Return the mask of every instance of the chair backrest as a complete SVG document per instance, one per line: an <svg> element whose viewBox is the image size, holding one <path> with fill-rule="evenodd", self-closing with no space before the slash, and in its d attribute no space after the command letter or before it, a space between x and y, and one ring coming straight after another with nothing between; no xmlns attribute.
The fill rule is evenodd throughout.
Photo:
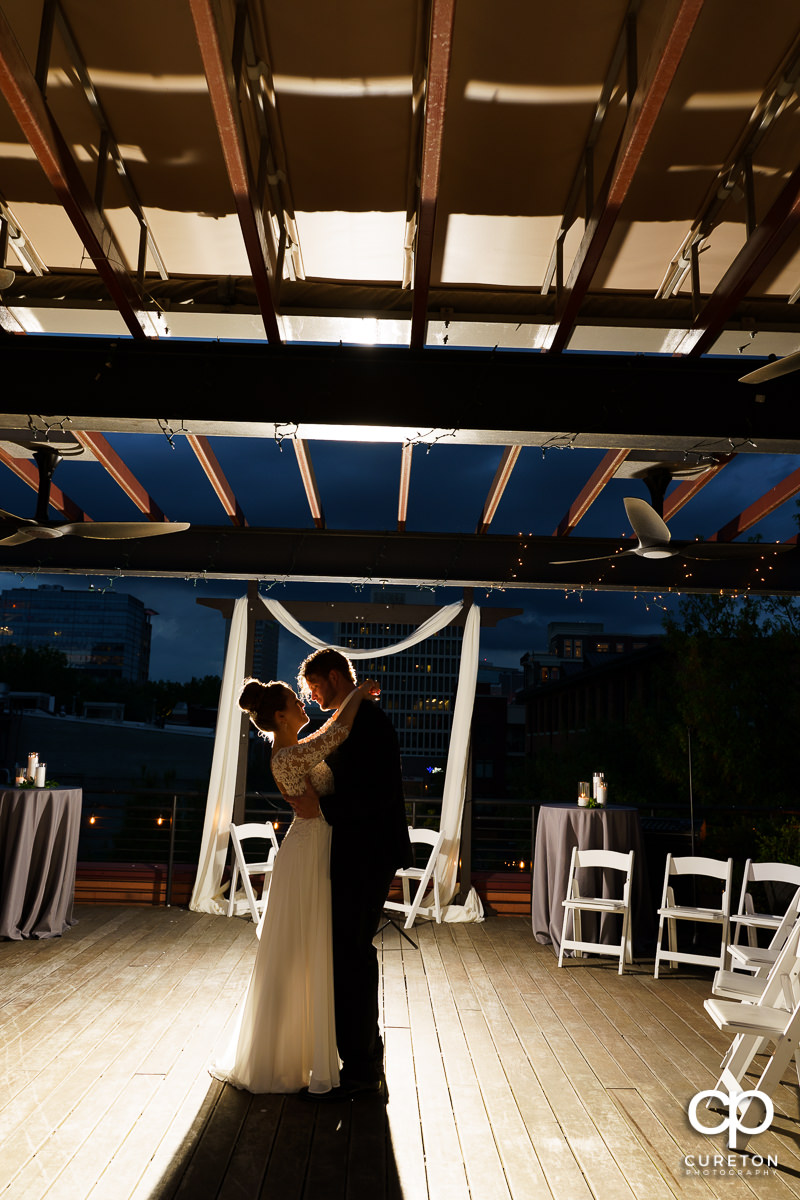
<svg viewBox="0 0 800 1200"><path fill-rule="evenodd" d="M720 860L697 856L674 857L669 852L666 857L665 873L662 898L662 906L667 908L671 889L671 877L676 876L702 876L715 878L723 882L721 908L728 915L730 911L730 893L732 881L733 859Z"/></svg>
<svg viewBox="0 0 800 1200"><path fill-rule="evenodd" d="M267 840L271 842L273 851L277 851L279 847L277 836L272 821L264 822L251 822L238 825L231 823L229 829L231 841L241 849L244 858L243 842L256 839L262 841Z"/></svg>
<svg viewBox="0 0 800 1200"><path fill-rule="evenodd" d="M771 862L755 862L751 860L746 861L744 882L779 882L789 884L800 888L800 866L792 864Z"/></svg>
<svg viewBox="0 0 800 1200"><path fill-rule="evenodd" d="M580 849L575 847L575 865L577 869L586 868L605 868L623 871L628 871L633 865L634 851L622 852L600 849Z"/></svg>
<svg viewBox="0 0 800 1200"><path fill-rule="evenodd" d="M697 856L674 857L668 853L669 874L703 875L725 880L729 878L733 863L731 857L727 861Z"/></svg>
<svg viewBox="0 0 800 1200"><path fill-rule="evenodd" d="M444 836L441 831L424 828L419 828L408 826L409 838L412 843L426 843L432 847L435 846L439 839L444 840Z"/></svg>

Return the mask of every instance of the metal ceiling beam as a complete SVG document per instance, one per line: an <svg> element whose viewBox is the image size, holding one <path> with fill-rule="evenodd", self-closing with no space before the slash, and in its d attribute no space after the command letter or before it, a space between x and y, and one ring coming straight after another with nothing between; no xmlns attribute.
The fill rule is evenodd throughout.
<svg viewBox="0 0 800 1200"><path fill-rule="evenodd" d="M247 522L240 505L214 453L208 438L193 434L187 434L187 439L232 524L247 527Z"/></svg>
<svg viewBox="0 0 800 1200"><path fill-rule="evenodd" d="M293 601L283 605L293 617L302 624L310 622L339 622L362 621L373 623L401 623L420 624L441 611L440 606L434 605L381 603L377 602L313 601ZM494 628L502 620L522 615L524 608L498 608L486 606L481 609L481 629ZM210 598L197 596L196 604L217 610L228 620L233 615L235 600L229 597ZM275 622L275 618L261 601L256 610L256 619ZM450 626L460 627L465 625L469 609L465 606L450 622Z"/></svg>
<svg viewBox="0 0 800 1200"><path fill-rule="evenodd" d="M439 188L444 127L456 0L432 0L425 107L420 168L419 199L415 250L410 345L412 349L420 349L425 345L428 303L433 257L435 227Z"/></svg>
<svg viewBox="0 0 800 1200"><path fill-rule="evenodd" d="M554 532L554 536L561 537L569 535L585 514L603 489L630 453L630 449L622 449L607 452L563 518Z"/></svg>
<svg viewBox="0 0 800 1200"><path fill-rule="evenodd" d="M79 169L18 44L6 16L0 8L0 90L104 282L127 328L134 338L157 337L157 330L150 313L143 308L141 296L124 265L124 258L108 226L89 193Z"/></svg>
<svg viewBox="0 0 800 1200"><path fill-rule="evenodd" d="M325 529L325 521L319 491L308 444L303 438L291 438L293 444L304 489L315 527L319 529Z"/></svg>
<svg viewBox="0 0 800 1200"><path fill-rule="evenodd" d="M401 463L398 502L398 531L402 532L406 526L408 502L409 498L413 446L412 442L405 442L401 450Z"/></svg>
<svg viewBox="0 0 800 1200"><path fill-rule="evenodd" d="M555 354L565 349L575 326L580 308L596 271L636 172L705 0L674 0L668 5L661 29L654 42L651 57L642 74L621 136L620 143L597 199L556 310L556 323L546 351Z"/></svg>
<svg viewBox="0 0 800 1200"><path fill-rule="evenodd" d="M723 457L717 464L695 478L679 483L665 499L663 511L663 520L668 524L672 517L726 466L731 461L735 458L736 454L730 454Z"/></svg>
<svg viewBox="0 0 800 1200"><path fill-rule="evenodd" d="M718 531L706 540L710 541L729 542L752 527L800 492L800 467L791 473Z"/></svg>
<svg viewBox="0 0 800 1200"><path fill-rule="evenodd" d="M162 511L143 486L124 463L102 434L74 430L74 435L77 441L92 453L96 459L134 503L151 521L168 521Z"/></svg>
<svg viewBox="0 0 800 1200"><path fill-rule="evenodd" d="M711 350L729 318L787 239L795 232L800 224L800 166L794 170L775 201L762 220L756 227L696 317L693 328L683 335L673 353L699 356Z"/></svg>
<svg viewBox="0 0 800 1200"><path fill-rule="evenodd" d="M768 403L758 403L756 389L740 382L742 358L583 354L549 355L433 348L417 352L402 348L324 347L162 340L158 342L106 338L16 337L0 335L0 357L6 402L0 413L0 429L27 429L28 410L10 411L13 404L26 405L32 381L52 406L69 404L69 430L156 433L164 396L179 398L186 427L199 435L275 437L276 426L299 425L299 438L429 444L442 439L437 454L448 444L521 445L609 449L660 449L696 455L730 453L730 438L741 453L800 453L800 428L797 421L796 375L770 383ZM753 368L766 360L747 358Z"/></svg>
<svg viewBox="0 0 800 1200"><path fill-rule="evenodd" d="M521 450L521 446L517 445L505 448L490 488L475 533L482 534L487 532L515 466Z"/></svg>
<svg viewBox="0 0 800 1200"><path fill-rule="evenodd" d="M167 537L120 541L62 538L0 547L0 571L30 571L182 578L280 580L319 582L497 588L585 589L607 591L732 591L771 594L800 593L800 553L795 549L775 555L771 570L764 570L764 546L754 546L755 558L685 563L677 557L652 561L634 555L618 557L616 561L555 566L551 561L556 545L553 539L493 534L350 532L313 529L270 530L196 526ZM625 546L625 540L572 538L569 549L581 556L612 554Z"/></svg>
<svg viewBox="0 0 800 1200"><path fill-rule="evenodd" d="M234 71L217 0L189 0L225 162L265 329L269 343L278 344L282 341L277 319L274 292L275 280L264 218L255 194L255 184L240 116Z"/></svg>
<svg viewBox="0 0 800 1200"><path fill-rule="evenodd" d="M16 458L0 446L0 461L38 494L40 479L38 471L32 462L27 459ZM51 483L50 494L50 505L60 512L71 522L89 521L93 520L83 510L53 483Z"/></svg>

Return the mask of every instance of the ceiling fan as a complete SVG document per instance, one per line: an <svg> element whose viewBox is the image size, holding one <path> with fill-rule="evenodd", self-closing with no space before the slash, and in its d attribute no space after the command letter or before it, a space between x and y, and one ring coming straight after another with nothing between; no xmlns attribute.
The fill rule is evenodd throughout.
<svg viewBox="0 0 800 1200"><path fill-rule="evenodd" d="M101 522L86 521L61 523L48 520L48 507L54 470L63 457L83 453L83 448L63 447L57 449L47 442L32 442L28 443L39 471L39 484L35 517L30 520L0 509L0 545L15 545L36 539L49 539L71 536L99 539L131 539L169 534L190 529L189 523L175 522Z"/></svg>
<svg viewBox="0 0 800 1200"><path fill-rule="evenodd" d="M707 542L685 541L673 542L667 525L650 504L640 498L628 497L624 499L626 512L634 533L638 540L637 546L610 554L586 558L554 561L552 565L568 565L577 563L597 561L632 555L652 559L660 559L678 556L693 560L715 560L723 558L741 558L761 556L765 553L779 553L793 549L793 545L779 544L762 545L757 543Z"/></svg>
<svg viewBox="0 0 800 1200"><path fill-rule="evenodd" d="M750 384L760 384L768 382L800 369L800 350L774 360L741 377L738 381Z"/></svg>

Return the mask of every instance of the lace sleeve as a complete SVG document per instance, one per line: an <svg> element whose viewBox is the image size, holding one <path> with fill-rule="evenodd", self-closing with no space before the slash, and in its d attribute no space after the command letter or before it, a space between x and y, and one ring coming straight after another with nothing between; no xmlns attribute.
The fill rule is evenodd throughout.
<svg viewBox="0 0 800 1200"><path fill-rule="evenodd" d="M272 754L273 774L276 766L280 774L281 766L290 767L292 777L304 776L316 765L322 761L347 738L349 731L346 727L330 719L324 726L294 746L283 747Z"/></svg>

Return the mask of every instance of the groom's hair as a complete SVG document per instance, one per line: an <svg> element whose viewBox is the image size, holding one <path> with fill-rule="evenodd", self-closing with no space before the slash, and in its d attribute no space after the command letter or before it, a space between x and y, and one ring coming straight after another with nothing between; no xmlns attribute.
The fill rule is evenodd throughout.
<svg viewBox="0 0 800 1200"><path fill-rule="evenodd" d="M301 683L310 675L326 677L332 671L337 670L345 679L349 678L355 687L357 683L356 673L350 660L343 654L337 650L330 648L323 648L312 653L302 663L298 672L298 679Z"/></svg>

